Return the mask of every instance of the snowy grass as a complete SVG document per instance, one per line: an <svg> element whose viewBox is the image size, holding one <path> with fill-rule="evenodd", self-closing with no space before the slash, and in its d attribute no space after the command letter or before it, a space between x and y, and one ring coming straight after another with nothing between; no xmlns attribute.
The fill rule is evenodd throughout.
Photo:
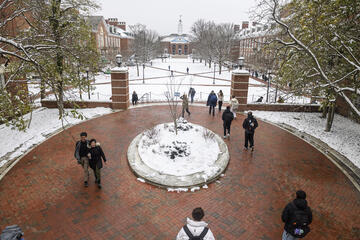
<svg viewBox="0 0 360 240"><path fill-rule="evenodd" d="M9 127L4 124L0 126L0 136L2 136L0 140L0 168L10 160L20 156L30 149L32 147L44 141L52 134L62 128L62 124L58 116L58 110L56 109L39 108L33 111L32 116L32 120L30 125L25 132L20 132ZM84 120L68 117L64 120L64 125L72 124L76 124L86 120L106 114L113 112L108 108L93 108L91 109L81 109L77 111L85 116ZM25 115L25 119L30 119L30 114Z"/></svg>
<svg viewBox="0 0 360 240"><path fill-rule="evenodd" d="M332 129L329 133L324 131L326 124L326 119L320 118L321 113L306 113L284 112L254 111L253 112L254 116L271 122L280 124L283 123L291 126L299 130L319 139L330 146L332 148L348 158L351 161L358 167L360 168L360 124L337 114L335 115Z"/></svg>
<svg viewBox="0 0 360 240"><path fill-rule="evenodd" d="M216 66L215 78L224 79L228 81L216 80L213 86L214 68L211 69L198 61L192 62L192 59L177 59L167 59L165 63L158 59L153 60L152 67L146 65L144 73L145 78L154 78L152 79L145 79L145 84L143 84L143 70L141 65L138 77L136 66L129 67L129 78L130 82L129 89L130 93L136 91L140 99L143 95L149 101L166 101L165 93L167 89L166 83L170 80L170 72L167 67L174 71L175 81L182 84L178 91L181 93L188 93L190 86L194 87L196 91L195 97L195 101L206 101L209 94L213 89L217 94L221 89L224 93L224 101L228 102L230 99L231 72L224 68L220 75ZM110 101L111 93L111 76L100 72L95 78L95 85L92 85L91 100L88 99L87 93L83 93L83 101ZM265 101L267 89L266 85L251 78L249 80L248 103L254 103L261 95ZM281 91L278 91L278 95L284 98L286 103L294 103L301 104L310 103L310 98L288 95ZM78 89L71 89L65 93L66 99L73 100L80 100ZM270 88L270 101L274 101L275 92L275 88ZM54 101L55 96L51 95L46 98ZM190 75L184 74L188 66ZM196 83L202 85L197 87ZM129 97L131 98L131 93Z"/></svg>

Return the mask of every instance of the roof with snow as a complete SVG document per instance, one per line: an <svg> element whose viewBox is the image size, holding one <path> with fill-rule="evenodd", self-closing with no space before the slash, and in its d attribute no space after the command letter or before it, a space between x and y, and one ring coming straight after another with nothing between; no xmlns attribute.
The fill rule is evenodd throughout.
<svg viewBox="0 0 360 240"><path fill-rule="evenodd" d="M180 35L176 34L172 34L168 36L166 36L160 41L164 42L177 43L189 43L190 41L190 39L188 35L184 34Z"/></svg>

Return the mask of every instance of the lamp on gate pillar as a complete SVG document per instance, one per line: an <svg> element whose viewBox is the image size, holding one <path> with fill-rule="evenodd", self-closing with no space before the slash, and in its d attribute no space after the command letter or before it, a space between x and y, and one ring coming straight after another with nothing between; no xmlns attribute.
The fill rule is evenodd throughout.
<svg viewBox="0 0 360 240"><path fill-rule="evenodd" d="M271 80L271 70L268 70L268 80L267 89L266 102L269 102L269 93L271 82L270 78Z"/></svg>
<svg viewBox="0 0 360 240"><path fill-rule="evenodd" d="M122 61L122 55L121 54L117 54L116 57L116 62L118 65L118 67L121 67Z"/></svg>
<svg viewBox="0 0 360 240"><path fill-rule="evenodd" d="M238 64L240 69L242 69L242 68L244 65L244 57L239 57L238 60Z"/></svg>

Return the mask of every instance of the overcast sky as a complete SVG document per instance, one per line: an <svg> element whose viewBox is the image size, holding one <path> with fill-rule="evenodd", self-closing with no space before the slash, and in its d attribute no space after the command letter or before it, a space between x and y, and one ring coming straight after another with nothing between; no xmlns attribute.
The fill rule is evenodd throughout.
<svg viewBox="0 0 360 240"><path fill-rule="evenodd" d="M169 0L129 0L125 1L117 0L96 0L100 4L102 9L92 14L97 15L101 15L106 18L115 17L120 21L125 21L129 26L138 23L142 23L146 25L151 29L156 30L159 34L163 35L177 32L177 27L179 16L182 15L183 23L183 32L185 33L189 32L192 23L201 18L208 20L212 20L218 23L223 22L230 22L239 24L244 20L248 20L248 10L253 7L256 1L254 0Z"/></svg>

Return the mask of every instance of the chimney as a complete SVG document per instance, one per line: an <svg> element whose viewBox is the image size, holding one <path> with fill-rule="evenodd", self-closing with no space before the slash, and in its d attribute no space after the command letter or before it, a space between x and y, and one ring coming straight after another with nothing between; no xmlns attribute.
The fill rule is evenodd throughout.
<svg viewBox="0 0 360 240"><path fill-rule="evenodd" d="M245 29L249 27L249 22L247 21L243 21L242 24L242 29Z"/></svg>

